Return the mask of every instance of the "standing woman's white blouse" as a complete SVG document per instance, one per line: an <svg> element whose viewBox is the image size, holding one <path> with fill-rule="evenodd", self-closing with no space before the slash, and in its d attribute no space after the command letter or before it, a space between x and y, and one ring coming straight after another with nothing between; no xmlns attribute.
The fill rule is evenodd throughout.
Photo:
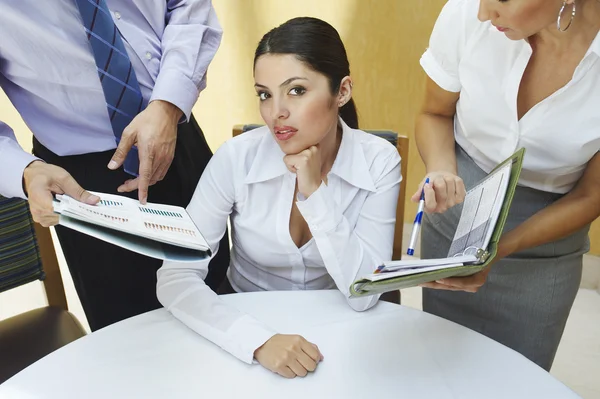
<svg viewBox="0 0 600 399"><path fill-rule="evenodd" d="M455 119L455 140L486 173L520 147L526 147L526 152L520 184L544 191L563 193L569 192L581 176L587 163L600 149L600 33L595 39L568 84L535 106L519 120L517 116L517 98L520 82L533 51L527 40L511 41L489 22L480 22L477 17L480 0L449 0L436 22L428 49L422 57L421 64L428 76L446 91L460 92ZM551 67L560 68L560 64Z"/></svg>
<svg viewBox="0 0 600 399"><path fill-rule="evenodd" d="M348 298L349 286L357 276L370 273L383 261L391 259L393 243L396 207L401 179L399 154L394 146L379 137L349 127L340 119L343 129L341 144L334 164L327 177L328 183L324 184L306 200L294 198L296 175L288 171L283 161L284 154L266 126L247 132L223 144L215 154L204 172L187 210L214 252L225 231L227 219L231 215L232 241L231 263L228 276L235 291L330 289L337 287ZM245 362L252 363L254 351L277 332L222 301L203 281L208 269L207 261L190 264L166 262L158 272L157 294L160 301L171 313L189 327ZM300 249L296 246L289 233L289 218L293 201L295 200L314 237ZM378 296L347 299L354 310L364 310L374 305Z"/></svg>

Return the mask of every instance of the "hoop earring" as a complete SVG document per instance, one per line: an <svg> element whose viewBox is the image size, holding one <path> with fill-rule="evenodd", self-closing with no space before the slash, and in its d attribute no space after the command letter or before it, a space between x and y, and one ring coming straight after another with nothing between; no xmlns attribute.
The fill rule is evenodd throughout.
<svg viewBox="0 0 600 399"><path fill-rule="evenodd" d="M563 29L561 27L561 22L563 13L565 8L567 4L567 0L564 0L561 8L558 15L557 24L557 28L560 32L564 32L568 30L572 24L575 16L576 14L576 7L575 2L573 2L572 7L571 17L567 26Z"/></svg>

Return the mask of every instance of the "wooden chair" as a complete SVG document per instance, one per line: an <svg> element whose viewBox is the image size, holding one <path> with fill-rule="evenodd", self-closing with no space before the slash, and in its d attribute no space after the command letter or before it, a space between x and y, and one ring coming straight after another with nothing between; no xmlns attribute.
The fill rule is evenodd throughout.
<svg viewBox="0 0 600 399"><path fill-rule="evenodd" d="M402 251L405 199L408 160L409 142L408 137L399 135L393 131L385 130L365 130L366 132L374 134L387 140L396 147L401 157L401 170L402 178L396 211L396 220L393 247L393 253L392 258L397 260L401 259ZM233 137L250 130L263 126L258 124L247 124L245 125L234 125L232 133ZM381 299L389 302L400 303L400 297L399 290L382 294Z"/></svg>
<svg viewBox="0 0 600 399"><path fill-rule="evenodd" d="M31 364L57 349L85 335L85 331L79 322L68 310L64 289L55 250L49 229L32 221L27 202L23 200L0 197L0 292L13 288L38 279L43 280L49 306L32 310L1 321L0 322L0 384Z"/></svg>

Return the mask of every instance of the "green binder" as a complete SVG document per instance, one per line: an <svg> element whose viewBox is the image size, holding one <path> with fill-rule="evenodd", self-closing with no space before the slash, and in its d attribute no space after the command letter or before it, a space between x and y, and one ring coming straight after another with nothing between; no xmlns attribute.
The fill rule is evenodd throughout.
<svg viewBox="0 0 600 399"><path fill-rule="evenodd" d="M378 294L399 289L416 286L420 284L450 277L460 277L472 275L482 270L492 262L497 254L498 241L501 237L521 171L525 150L521 148L510 157L497 166L489 175L511 163L511 169L505 196L487 248L478 248L474 254L477 259L475 263L415 273L376 281L372 281L364 277L359 278L350 285L350 292L352 297L357 297Z"/></svg>

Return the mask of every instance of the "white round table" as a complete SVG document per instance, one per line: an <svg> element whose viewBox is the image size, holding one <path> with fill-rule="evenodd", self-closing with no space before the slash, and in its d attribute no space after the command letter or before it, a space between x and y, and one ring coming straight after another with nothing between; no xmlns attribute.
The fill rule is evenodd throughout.
<svg viewBox="0 0 600 399"><path fill-rule="evenodd" d="M257 365L247 365L199 336L162 309L128 319L93 333L64 347L35 363L0 386L0 398L18 399L41 398L72 399L115 398L334 398L472 398L476 399L511 398L578 398L578 396L543 370L519 354L479 334L448 321L417 310L382 302L369 311L360 313L352 311L338 291L297 291L235 294L222 297L224 301L267 323L282 333L298 333L318 345L325 358L316 371L303 378L285 379Z"/></svg>

